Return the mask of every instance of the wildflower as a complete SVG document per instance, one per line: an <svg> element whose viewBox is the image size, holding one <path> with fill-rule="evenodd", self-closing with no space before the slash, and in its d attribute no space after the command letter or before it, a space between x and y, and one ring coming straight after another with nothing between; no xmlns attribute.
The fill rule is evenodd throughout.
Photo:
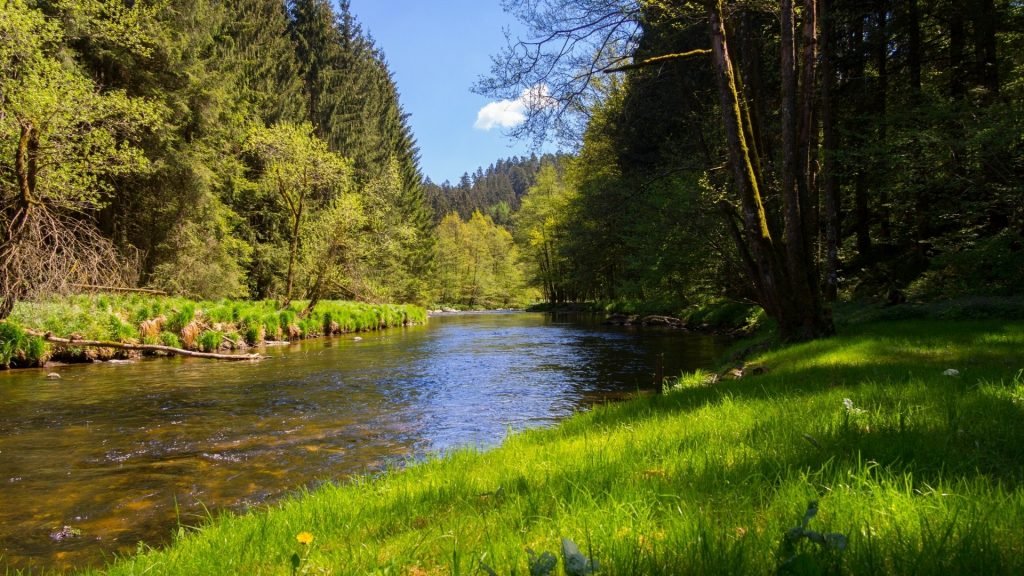
<svg viewBox="0 0 1024 576"><path fill-rule="evenodd" d="M955 369L951 368L944 371L943 375L952 377L956 377L960 375L960 372Z"/></svg>
<svg viewBox="0 0 1024 576"><path fill-rule="evenodd" d="M303 531L296 536L296 540L300 543L304 545L310 545L314 538L313 534L307 531Z"/></svg>
<svg viewBox="0 0 1024 576"><path fill-rule="evenodd" d="M852 400L848 398L844 398L842 403L848 415L860 415L866 413L865 409L856 408Z"/></svg>

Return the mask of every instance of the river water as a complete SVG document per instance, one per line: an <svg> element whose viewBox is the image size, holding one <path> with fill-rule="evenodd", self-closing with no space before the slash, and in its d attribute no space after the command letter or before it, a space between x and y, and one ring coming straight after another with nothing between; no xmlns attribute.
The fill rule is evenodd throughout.
<svg viewBox="0 0 1024 576"><path fill-rule="evenodd" d="M721 349L716 339L674 331L624 329L531 313L492 313L433 317L428 325L298 344L269 350L273 358L256 363L221 363L192 359L151 359L128 364L98 364L0 373L0 566L18 569L69 569L100 564L135 549L137 544L164 545L177 524L201 524L208 511L255 509L295 489L374 472L429 453L466 445L485 447L499 443L509 431L550 424L594 404L654 390L655 375L708 366ZM45 379L50 371L60 372L60 380Z"/></svg>

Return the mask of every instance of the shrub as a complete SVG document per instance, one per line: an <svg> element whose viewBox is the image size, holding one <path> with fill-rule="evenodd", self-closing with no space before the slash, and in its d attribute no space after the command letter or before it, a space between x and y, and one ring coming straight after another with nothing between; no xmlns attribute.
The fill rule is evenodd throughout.
<svg viewBox="0 0 1024 576"><path fill-rule="evenodd" d="M212 330L205 330L199 335L198 344L201 351L208 352L215 352L220 346L224 336L223 332Z"/></svg>
<svg viewBox="0 0 1024 576"><path fill-rule="evenodd" d="M159 337L160 343L165 346L176 348L181 348L182 344L178 336L173 333L169 332L162 332Z"/></svg>

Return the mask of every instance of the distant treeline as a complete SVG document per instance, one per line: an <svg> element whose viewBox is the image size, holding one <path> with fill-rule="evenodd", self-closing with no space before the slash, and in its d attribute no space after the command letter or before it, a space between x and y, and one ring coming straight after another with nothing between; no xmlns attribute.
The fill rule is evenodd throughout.
<svg viewBox="0 0 1024 576"><path fill-rule="evenodd" d="M545 154L539 157L533 153L530 157L513 157L497 161L486 168L478 167L474 173L465 172L456 184L446 181L438 185L427 179L425 186L426 195L438 222L451 212L456 212L464 220L469 220L474 212L478 211L489 216L499 225L510 226L512 214L519 210L522 198L535 183L542 164L561 165L571 157L565 154Z"/></svg>

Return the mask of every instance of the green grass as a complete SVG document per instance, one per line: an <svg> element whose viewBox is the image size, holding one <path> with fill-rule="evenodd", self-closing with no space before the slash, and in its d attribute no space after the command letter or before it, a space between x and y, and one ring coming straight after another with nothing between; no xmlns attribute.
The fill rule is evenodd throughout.
<svg viewBox="0 0 1024 576"><path fill-rule="evenodd" d="M21 327L63 336L75 335L82 339L173 345L198 350L212 351L223 347L236 348L243 344L258 345L267 340L300 339L340 333L372 330L426 321L426 311L418 306L395 305L377 305L340 301L321 301L306 318L298 317L308 302L295 301L282 311L273 300L255 301L222 300L197 302L182 298L135 295L82 295L44 302L19 302L7 322L0 323L0 366L36 366L45 363L56 350L39 338L25 335ZM64 360L81 360L97 354L116 355L115 350L78 349L60 352Z"/></svg>
<svg viewBox="0 0 1024 576"><path fill-rule="evenodd" d="M841 337L780 349L754 359L768 371L763 375L713 383L706 373L686 377L667 394L602 407L579 415L554 428L517 434L493 451L462 450L391 473L301 494L259 513L222 516L198 528L181 528L173 546L124 559L109 569L112 574L479 574L484 563L498 574L529 574L529 550L558 552L563 536L599 562L603 574L1022 574L1024 563L1024 323L917 321L850 325ZM799 530L810 502L817 502L819 513ZM314 535L308 546L295 539L303 531ZM800 535L811 532L831 546ZM959 376L942 374L953 367Z"/></svg>

